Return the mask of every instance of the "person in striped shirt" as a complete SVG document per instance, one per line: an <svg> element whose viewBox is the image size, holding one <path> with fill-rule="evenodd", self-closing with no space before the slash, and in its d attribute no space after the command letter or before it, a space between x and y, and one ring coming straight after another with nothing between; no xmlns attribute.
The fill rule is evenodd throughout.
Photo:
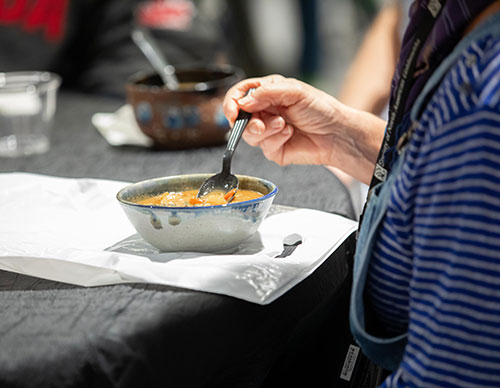
<svg viewBox="0 0 500 388"><path fill-rule="evenodd" d="M298 80L275 75L244 80L228 91L224 103L225 114L233 124L239 108L254 114L243 136L250 145L260 147L266 157L281 165L296 163L333 166L372 186L371 195L361 223L354 266L354 279L351 300L351 329L366 355L390 371L382 387L500 387L500 1L474 0L416 0L411 7L410 22L403 40L400 59L393 80L390 106L395 118L387 123L374 115L347 107L331 96ZM253 94L244 96L249 88L257 88ZM385 141L392 133L393 141Z"/></svg>

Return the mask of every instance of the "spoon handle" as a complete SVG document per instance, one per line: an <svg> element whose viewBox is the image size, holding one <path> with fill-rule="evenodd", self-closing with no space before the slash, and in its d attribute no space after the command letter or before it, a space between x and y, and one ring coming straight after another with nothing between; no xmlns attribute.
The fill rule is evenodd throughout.
<svg viewBox="0 0 500 388"><path fill-rule="evenodd" d="M226 150L234 151L237 146L242 135L251 117L250 113L240 110L238 116L232 129L228 141L227 145Z"/></svg>
<svg viewBox="0 0 500 388"><path fill-rule="evenodd" d="M228 141L226 149L223 155L223 164L222 168L223 172L229 174L232 157L241 137L244 130L248 122L251 117L250 113L240 110L238 117L231 131Z"/></svg>
<svg viewBox="0 0 500 388"><path fill-rule="evenodd" d="M233 154L249 121L251 117L251 114L242 110L240 110L234 125L231 131L223 157L222 171L226 174L230 174L230 167ZM246 95L252 94L255 88L250 88Z"/></svg>
<svg viewBox="0 0 500 388"><path fill-rule="evenodd" d="M169 64L151 34L145 29L139 27L135 27L131 34L132 39L141 50L162 79L166 87L170 90L177 90L179 86L178 80L175 74L175 70L172 65Z"/></svg>
<svg viewBox="0 0 500 388"><path fill-rule="evenodd" d="M240 110L238 114L237 118L233 127L230 134L227 145L226 150L234 151L237 146L242 135L251 117L251 114L242 110ZM251 94L256 88L252 88L248 90L247 95Z"/></svg>

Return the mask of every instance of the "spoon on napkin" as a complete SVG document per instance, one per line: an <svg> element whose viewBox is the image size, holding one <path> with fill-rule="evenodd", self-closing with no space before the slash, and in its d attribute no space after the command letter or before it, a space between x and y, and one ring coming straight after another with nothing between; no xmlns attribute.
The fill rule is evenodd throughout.
<svg viewBox="0 0 500 388"><path fill-rule="evenodd" d="M221 191L226 194L233 191L231 196L226 199L228 203L233 199L239 184L237 177L230 172L232 157L242 135L251 117L250 113L240 110L234 125L231 130L226 149L223 155L222 171L221 172L210 177L203 182L198 192L197 197L200 198L208 194L213 191ZM252 88L248 90L247 95L251 93L256 89Z"/></svg>
<svg viewBox="0 0 500 388"><path fill-rule="evenodd" d="M283 241L283 251L278 255L274 257L277 258L284 258L291 255L294 251L298 245L302 244L302 236L298 234L294 233L285 237Z"/></svg>
<svg viewBox="0 0 500 388"><path fill-rule="evenodd" d="M177 90L179 87L179 82L176 76L174 67L170 65L161 51L152 35L146 30L142 28L136 27L132 31L131 36L134 42L139 48L162 79L167 89L172 90Z"/></svg>

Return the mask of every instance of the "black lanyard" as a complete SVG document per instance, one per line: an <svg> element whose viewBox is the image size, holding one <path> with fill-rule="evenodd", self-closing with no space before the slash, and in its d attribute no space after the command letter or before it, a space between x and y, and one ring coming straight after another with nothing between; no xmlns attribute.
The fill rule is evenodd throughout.
<svg viewBox="0 0 500 388"><path fill-rule="evenodd" d="M432 30L437 18L445 4L446 0L429 0L425 8L425 12L414 40L409 54L401 70L400 78L396 86L393 98L389 108L389 119L386 128L383 142L378 155L374 171L369 188L368 196L359 220L358 229L358 234L362 222L366 206L371 196L373 188L378 184L386 180L391 160L386 160L385 155L388 150L395 146L396 140L395 127L399 125L404 115L404 111L411 88L414 82L413 76L417 60L423 44Z"/></svg>
<svg viewBox="0 0 500 388"><path fill-rule="evenodd" d="M419 23L419 27L407 58L401 70L400 78L396 87L394 93L389 110L389 119L386 128L382 145L380 149L370 185L370 190L377 184L386 180L389 168L390 160L385 160L386 151L395 146L396 138L395 129L400 123L404 115L405 108L410 91L414 82L413 75L418 57L423 45L431 31L437 18L447 0L429 0L425 8L425 12L422 19Z"/></svg>

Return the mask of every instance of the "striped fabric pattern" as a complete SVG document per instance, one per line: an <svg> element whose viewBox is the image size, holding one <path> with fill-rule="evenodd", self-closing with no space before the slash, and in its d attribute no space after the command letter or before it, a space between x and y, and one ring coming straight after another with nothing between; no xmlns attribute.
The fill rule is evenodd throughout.
<svg viewBox="0 0 500 388"><path fill-rule="evenodd" d="M406 150L403 169L391 191L391 202L379 232L370 265L366 291L379 319L392 335L408 331L408 342L402 364L384 383L382 387L500 387L500 41L490 36L471 44L446 75L428 103Z"/></svg>

